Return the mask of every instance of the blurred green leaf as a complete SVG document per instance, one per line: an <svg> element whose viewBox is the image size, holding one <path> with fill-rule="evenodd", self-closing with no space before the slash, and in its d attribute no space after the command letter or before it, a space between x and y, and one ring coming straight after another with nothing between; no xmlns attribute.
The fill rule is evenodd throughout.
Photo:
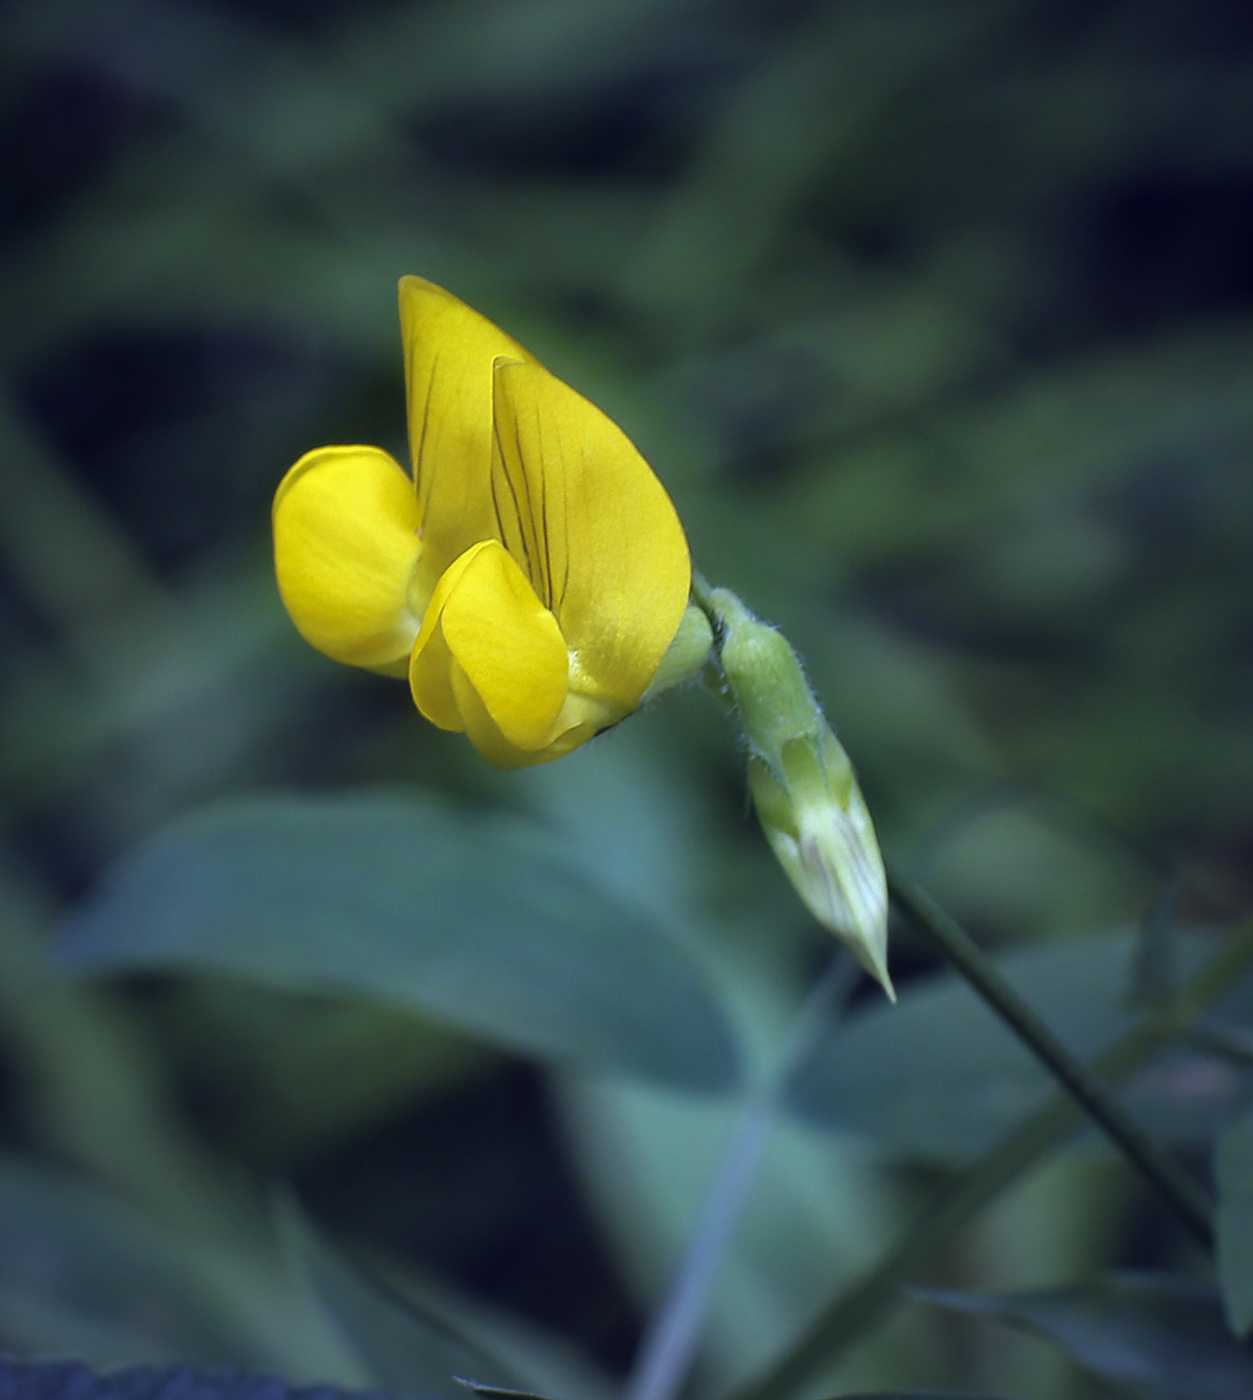
<svg viewBox="0 0 1253 1400"><path fill-rule="evenodd" d="M285 1202L282 1211L284 1234L308 1270L316 1290L385 1389L401 1394L424 1393L455 1394L453 1380L500 1394L528 1395L533 1387L570 1400L610 1400L617 1387L569 1343L543 1333L531 1323L505 1314L443 1283L382 1261L369 1261L361 1268L306 1221L295 1202Z"/></svg>
<svg viewBox="0 0 1253 1400"><path fill-rule="evenodd" d="M498 1397L502 1400L547 1400L547 1398L533 1392L483 1384L465 1377L457 1377L459 1383L476 1394L492 1397Z"/></svg>
<svg viewBox="0 0 1253 1400"><path fill-rule="evenodd" d="M574 1400L612 1400L620 1388L616 1380L603 1371L573 1343L499 1307L469 1297L446 1282L415 1271L412 1265L379 1264L367 1272L403 1307L413 1309L437 1326L448 1327L513 1374L527 1390Z"/></svg>
<svg viewBox="0 0 1253 1400"><path fill-rule="evenodd" d="M298 991L349 990L410 1007L515 1051L619 1071L701 1090L723 1089L736 1078L732 1038L694 960L661 924L600 888L541 827L506 817L469 814L426 794L317 799L262 796L207 808L167 827L117 866L96 895L67 925L58 948L59 965L83 972L210 968Z"/></svg>
<svg viewBox="0 0 1253 1400"><path fill-rule="evenodd" d="M964 1162L1041 1101L1051 1085L1048 1076L1032 1056L962 981L946 974L903 994L897 1007L874 1007L832 1028L798 1072L787 1095L794 1109L813 1121L865 1134L888 1150L948 1163ZM1010 953L997 960L1002 971L1073 1050L1089 1060L1129 1026L1126 998L1135 943L1129 935L1113 934ZM1139 1077L1129 1094L1129 1104L1155 1129L1186 1138L1213 1130L1240 1091L1240 1076L1210 1056L1175 1052Z"/></svg>
<svg viewBox="0 0 1253 1400"><path fill-rule="evenodd" d="M0 1358L0 1392L7 1397L37 1397L41 1400L167 1400L174 1395L193 1395L199 1400L307 1400L381 1400L379 1392L322 1384L303 1386L289 1383L272 1374L223 1367L201 1368L183 1364L163 1367L135 1366L96 1374L79 1360L29 1361Z"/></svg>
<svg viewBox="0 0 1253 1400"><path fill-rule="evenodd" d="M285 1223L321 1297L367 1361L382 1387L400 1394L455 1394L454 1378L468 1372L505 1383L517 1380L504 1362L475 1343L458 1327L384 1294L365 1279L325 1241L317 1237L292 1211L287 1211Z"/></svg>
<svg viewBox="0 0 1253 1400"><path fill-rule="evenodd" d="M0 1156L0 1350L77 1356L100 1368L181 1360L207 1363L260 1364L245 1341L221 1321L197 1287L185 1245L122 1200L87 1181Z"/></svg>
<svg viewBox="0 0 1253 1400"><path fill-rule="evenodd" d="M484 1044L431 1019L372 1000L287 994L257 983L207 974L177 981L148 1006L159 1024L166 1052L214 1112L220 1140L254 1166L281 1170L329 1151L347 1139L479 1077L497 1064L500 1056Z"/></svg>
<svg viewBox="0 0 1253 1400"><path fill-rule="evenodd" d="M1247 1110L1224 1127L1217 1140L1214 1161L1214 1174L1218 1197L1216 1221L1218 1274L1229 1324L1238 1335L1245 1336L1253 1324L1253 1111Z"/></svg>
<svg viewBox="0 0 1253 1400"><path fill-rule="evenodd" d="M895 1390L888 1392L861 1392L840 1396L835 1400L999 1400L999 1398L985 1394L978 1395L948 1390L941 1391L933 1390Z"/></svg>
<svg viewBox="0 0 1253 1400"><path fill-rule="evenodd" d="M1225 1328L1220 1300L1210 1291L1175 1276L1125 1274L1074 1288L991 1297L925 1289L910 1290L926 1301L975 1316L991 1318L1054 1342L1085 1368L1108 1381L1133 1386L1145 1394L1167 1400L1246 1400L1253 1391L1253 1352L1236 1342Z"/></svg>
<svg viewBox="0 0 1253 1400"><path fill-rule="evenodd" d="M870 1269L894 1228L896 1200L890 1183L856 1143L794 1119L781 1118L773 1125L771 1139L720 1270L705 1327L699 1397L726 1395L763 1371L809 1325L831 1291ZM561 1079L559 1101L580 1176L636 1296L647 1306L656 1304L691 1234L735 1125L736 1105L728 1100L699 1101L649 1085L574 1074ZM927 1377L925 1372L901 1370L899 1335L868 1338L856 1356L823 1377L827 1385L866 1388Z"/></svg>
<svg viewBox="0 0 1253 1400"><path fill-rule="evenodd" d="M960 978L948 974L903 994L898 1007L875 1007L838 1025L821 1041L798 1072L788 1097L807 1118L864 1133L889 1148L945 1161L961 1161L988 1145L1010 1122L1034 1106L1048 1090L1048 1078L1035 1059ZM1131 947L1129 939L1119 937L1050 946L998 958L1000 969L1072 1048L1089 1058L1126 1023L1120 1005Z"/></svg>

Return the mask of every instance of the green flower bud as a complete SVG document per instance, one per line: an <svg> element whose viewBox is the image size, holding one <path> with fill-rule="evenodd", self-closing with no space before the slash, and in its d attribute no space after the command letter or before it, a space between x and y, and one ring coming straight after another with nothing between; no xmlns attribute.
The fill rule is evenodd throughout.
<svg viewBox="0 0 1253 1400"><path fill-rule="evenodd" d="M812 693L794 650L780 632L757 619L732 592L719 588L703 595L719 629L719 664L730 697L742 723L750 752L748 776L754 803L767 839L798 893L818 921L837 935L895 1001L886 961L888 903L885 872L873 826L849 759Z"/></svg>

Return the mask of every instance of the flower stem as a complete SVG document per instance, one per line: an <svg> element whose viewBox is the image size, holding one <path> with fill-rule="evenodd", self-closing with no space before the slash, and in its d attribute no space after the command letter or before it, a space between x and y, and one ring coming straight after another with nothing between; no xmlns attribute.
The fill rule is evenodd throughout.
<svg viewBox="0 0 1253 1400"><path fill-rule="evenodd" d="M719 1271L768 1141L780 1094L833 1008L842 1004L860 970L852 959L838 952L803 1001L775 1060L746 1095L697 1225L659 1310L647 1332L624 1393L624 1400L673 1400L680 1392L692 1365Z"/></svg>
<svg viewBox="0 0 1253 1400"><path fill-rule="evenodd" d="M968 934L930 896L894 871L888 876L891 897L986 1002L1096 1122L1132 1164L1158 1192L1192 1234L1208 1249L1213 1246L1213 1209L1203 1190L1145 1131L1087 1064L1080 1060L1014 988Z"/></svg>
<svg viewBox="0 0 1253 1400"><path fill-rule="evenodd" d="M731 1400L787 1400L829 1367L904 1300L901 1285L1005 1189L1072 1130L1081 1115L1075 1100L1066 1094L1057 1094L1010 1129L966 1170L959 1173L936 1192L877 1266L832 1301L787 1355L765 1375L737 1391ZM1205 963L1177 998L1125 1033L1096 1063L1095 1070L1103 1078L1114 1082L1133 1071L1161 1046L1189 1030L1193 1021L1253 963L1253 919L1245 921Z"/></svg>

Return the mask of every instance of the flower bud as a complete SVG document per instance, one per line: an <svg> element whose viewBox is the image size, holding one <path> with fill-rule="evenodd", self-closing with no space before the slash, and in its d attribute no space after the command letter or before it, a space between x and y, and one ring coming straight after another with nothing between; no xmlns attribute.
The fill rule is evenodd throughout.
<svg viewBox="0 0 1253 1400"><path fill-rule="evenodd" d="M885 872L872 823L849 759L812 693L794 650L780 632L757 619L732 592L720 588L705 595L720 632L719 661L730 697L740 717L750 752L748 776L754 803L767 839L798 893L818 921L840 938L894 1001L895 997L886 965L888 903Z"/></svg>

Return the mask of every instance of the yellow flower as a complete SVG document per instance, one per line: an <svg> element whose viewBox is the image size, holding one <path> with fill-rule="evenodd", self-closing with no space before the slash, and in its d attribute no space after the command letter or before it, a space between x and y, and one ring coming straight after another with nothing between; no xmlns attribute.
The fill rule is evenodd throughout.
<svg viewBox="0 0 1253 1400"><path fill-rule="evenodd" d="M441 729L466 732L481 755L502 768L557 759L638 707L683 619L691 581L686 540L671 501L643 458L617 426L493 324L440 287L408 276L399 283L413 477L381 449L365 446L327 447L308 453L291 468L277 490L273 515L276 569L281 596L298 630L313 646L336 660L408 678L417 708Z"/></svg>

